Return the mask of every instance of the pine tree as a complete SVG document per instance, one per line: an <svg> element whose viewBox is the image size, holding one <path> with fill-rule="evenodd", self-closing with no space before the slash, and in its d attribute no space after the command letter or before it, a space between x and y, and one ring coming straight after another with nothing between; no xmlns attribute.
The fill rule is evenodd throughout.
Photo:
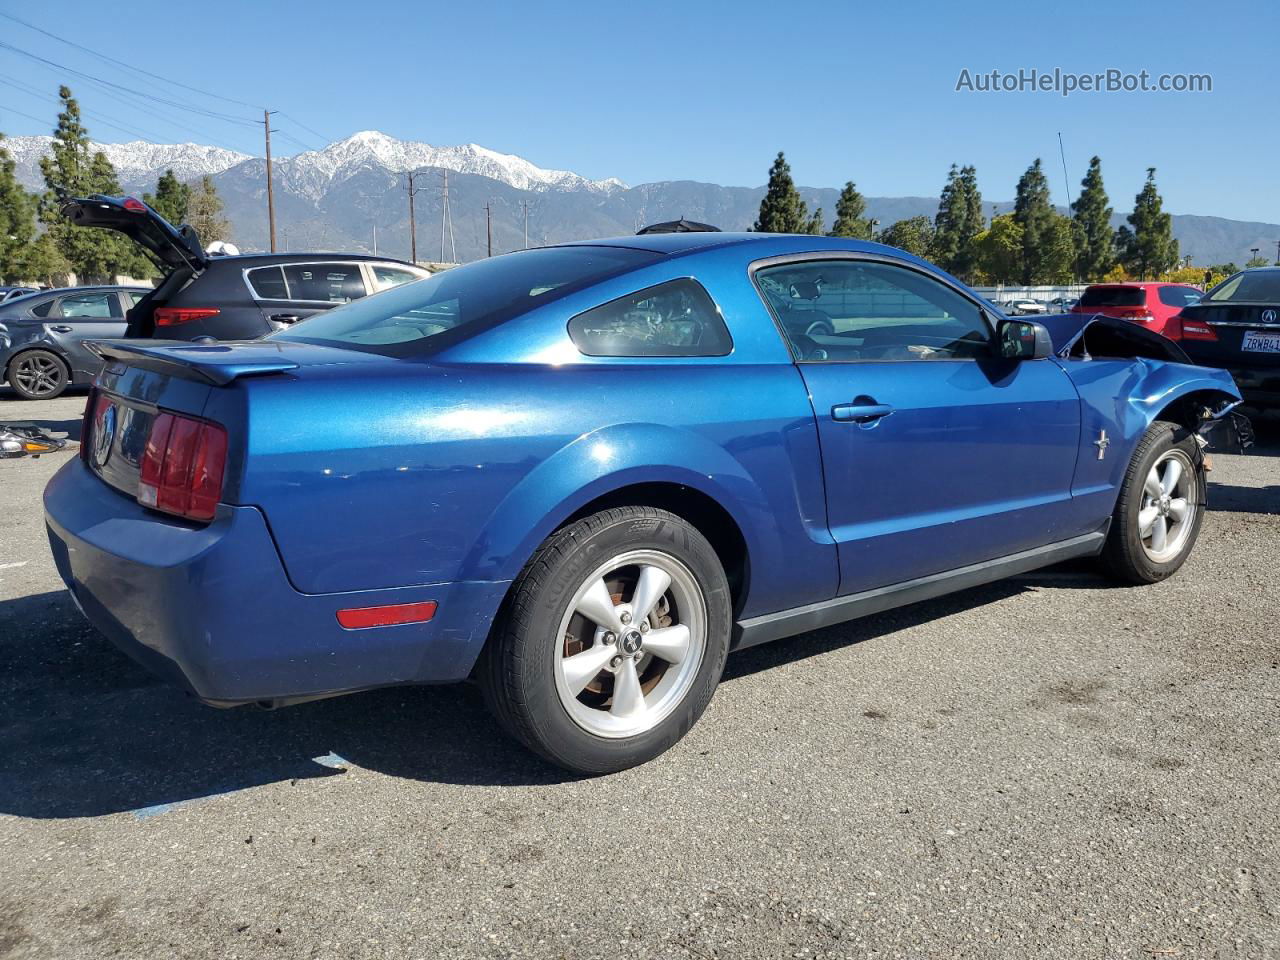
<svg viewBox="0 0 1280 960"><path fill-rule="evenodd" d="M758 217L752 229L757 232L780 233L819 233L821 229L821 209L812 218L796 188L783 153L779 152L770 170L768 185L760 206Z"/></svg>
<svg viewBox="0 0 1280 960"><path fill-rule="evenodd" d="M975 270L976 254L973 241L985 226L980 192L977 187L976 168L969 164L959 169L953 163L941 195L938 212L934 220L935 228L933 246L930 252L935 262L947 271L969 280Z"/></svg>
<svg viewBox="0 0 1280 960"><path fill-rule="evenodd" d="M878 242L901 249L918 257L924 258L928 256L935 239L935 230L933 222L926 216L918 216L898 221L881 231L876 238Z"/></svg>
<svg viewBox="0 0 1280 960"><path fill-rule="evenodd" d="M1134 211L1127 218L1129 226L1121 226L1116 234L1115 243L1120 262L1141 280L1157 277L1175 266L1178 260L1178 241L1172 237L1172 216L1162 210L1162 200L1155 182L1155 167L1148 168L1146 181L1141 191L1136 195Z"/></svg>
<svg viewBox="0 0 1280 960"><path fill-rule="evenodd" d="M155 194L144 194L143 199L164 218L177 227L187 222L191 189L188 185L179 181L172 169L168 169L158 180Z"/></svg>
<svg viewBox="0 0 1280 960"><path fill-rule="evenodd" d="M848 181L844 186L835 206L835 220L828 235L835 237L846 237L866 240L870 238L871 229L869 221L865 216L866 210L865 200L852 181Z"/></svg>
<svg viewBox="0 0 1280 960"><path fill-rule="evenodd" d="M1022 256L1020 266L1020 281L1024 284L1041 283L1051 270L1049 265L1050 255L1049 248L1053 240L1055 210L1051 206L1048 182L1043 172L1041 161L1038 157L1019 180L1016 192L1014 218L1022 229Z"/></svg>
<svg viewBox="0 0 1280 960"><path fill-rule="evenodd" d="M1103 183L1099 157L1093 156L1090 161L1087 172L1081 183L1082 191L1072 206L1079 244L1079 252L1076 262L1076 271L1079 278L1091 282L1099 281L1114 265L1114 236L1111 224L1112 211Z"/></svg>
<svg viewBox="0 0 1280 960"><path fill-rule="evenodd" d="M231 226L229 221L222 216L223 202L218 195L212 177L205 175L190 192L188 204L188 221L200 239L201 244L206 247L216 241L229 241L231 237Z"/></svg>
<svg viewBox="0 0 1280 960"><path fill-rule="evenodd" d="M29 196L17 181L15 174L16 165L3 145L3 134L0 134L0 280L6 283L15 283L29 278L22 273L26 254L35 237L34 207Z"/></svg>
<svg viewBox="0 0 1280 960"><path fill-rule="evenodd" d="M139 250L129 239L114 231L76 227L60 216L61 195L119 194L120 187L113 168L102 151L92 151L87 129L82 124L78 104L67 87L61 86L58 93L63 105L48 156L41 157L40 164L47 188L39 203L39 215L54 246L81 283L111 282L118 273L142 278L153 272Z"/></svg>

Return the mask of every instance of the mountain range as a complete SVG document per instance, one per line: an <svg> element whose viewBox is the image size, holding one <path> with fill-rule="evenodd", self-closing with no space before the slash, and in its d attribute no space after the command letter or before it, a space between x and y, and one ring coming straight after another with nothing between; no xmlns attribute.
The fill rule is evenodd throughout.
<svg viewBox="0 0 1280 960"><path fill-rule="evenodd" d="M685 217L733 230L747 229L754 220L765 187L735 187L687 180L628 185L617 179L593 180L568 171L543 169L525 159L472 144L442 147L396 139L376 131L363 131L321 149L276 159L273 166L278 243L283 249L372 251L407 260L410 246L406 173L417 170L415 203L419 260L471 260L487 253L486 209L488 205L495 253L524 247L526 216L529 245L630 234L646 223ZM95 145L110 159L127 194L154 190L157 178L169 167L184 181L212 175L232 223L234 241L244 252L267 248L266 160L230 150L192 143L165 145L137 142ZM1268 258L1280 240L1280 225L1175 213L1172 226L1182 251L1198 264L1246 261L1255 246ZM38 158L48 152L51 137L9 137L2 142L15 161L18 179L31 190L43 187ZM867 197L867 215L886 225L902 218L936 214L937 197ZM839 189L800 187L800 193L810 208L821 207L830 223ZM443 189L447 170L452 243L445 227ZM987 206L1008 213L1012 201Z"/></svg>

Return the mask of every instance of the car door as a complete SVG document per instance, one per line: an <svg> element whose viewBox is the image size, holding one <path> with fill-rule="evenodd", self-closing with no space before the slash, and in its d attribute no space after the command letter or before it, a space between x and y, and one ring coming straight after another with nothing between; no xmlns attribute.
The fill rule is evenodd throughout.
<svg viewBox="0 0 1280 960"><path fill-rule="evenodd" d="M813 305L833 321L833 335L806 335L784 326L809 392L818 424L830 530L838 546L842 595L900 583L1005 556L1070 537L1072 477L1079 443L1079 397L1065 372L1052 360L1005 360L995 348L995 333L985 309L965 291L924 270L896 260L871 258L795 258L765 263L754 275L777 315L790 291L821 291Z"/></svg>
<svg viewBox="0 0 1280 960"><path fill-rule="evenodd" d="M311 262L291 262L252 269L246 272L246 277L265 318L274 329L281 329L314 314L365 296L370 292L360 262L327 260Z"/></svg>
<svg viewBox="0 0 1280 960"><path fill-rule="evenodd" d="M74 380L81 382L94 377L101 365L100 359L84 346L86 340L109 339L123 337L126 329L125 312L120 300L120 294L115 291L88 291L59 298L47 317L45 325L49 338L72 368Z"/></svg>

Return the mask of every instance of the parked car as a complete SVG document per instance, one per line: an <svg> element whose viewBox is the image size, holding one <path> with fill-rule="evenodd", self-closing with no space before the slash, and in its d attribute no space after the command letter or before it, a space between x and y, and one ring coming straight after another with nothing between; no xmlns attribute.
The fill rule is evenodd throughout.
<svg viewBox="0 0 1280 960"><path fill-rule="evenodd" d="M100 359L85 348L84 340L123 337L126 329L125 313L150 293L149 288L122 286L87 286L56 289L25 295L0 304L0 375L23 399L49 399L59 396L70 386L91 384L101 365Z"/></svg>
<svg viewBox="0 0 1280 960"><path fill-rule="evenodd" d="M1045 313L1070 313L1079 301L1079 298L1067 297L1063 296L1050 299L1045 304Z"/></svg>
<svg viewBox="0 0 1280 960"><path fill-rule="evenodd" d="M1045 313L1045 305L1039 301L1029 298L1014 298L1006 302L1004 311L1007 316L1019 316L1039 314Z"/></svg>
<svg viewBox="0 0 1280 960"><path fill-rule="evenodd" d="M37 292L39 288L26 286L0 286L0 304L1 304L18 297Z"/></svg>
<svg viewBox="0 0 1280 960"><path fill-rule="evenodd" d="M1200 300L1183 308L1178 321L1182 330L1182 346L1195 362L1226 368L1230 371L1248 403L1259 408L1280 408L1280 267L1251 268L1234 275L1212 289Z"/></svg>
<svg viewBox="0 0 1280 960"><path fill-rule="evenodd" d="M1199 301L1203 294L1200 289L1184 284L1157 282L1126 282L1089 285L1072 312L1099 314L1142 324L1146 328L1175 340L1181 339L1182 331L1176 318L1182 309Z"/></svg>
<svg viewBox="0 0 1280 960"><path fill-rule="evenodd" d="M128 313L128 337L188 340L209 337L221 340L254 339L312 315L393 286L430 276L427 270L408 263L370 255L331 253L254 254L219 257L205 253L191 227L174 227L145 203L133 197L96 196L67 200L60 211L75 225L108 229L123 233L144 248L164 268L165 276L154 292Z"/></svg>
<svg viewBox="0 0 1280 960"><path fill-rule="evenodd" d="M503 727L547 759L580 772L614 771L652 758L681 739L709 703L729 652L1076 557L1098 557L1112 575L1131 584L1161 581L1183 565L1204 519L1205 473L1198 435L1240 401L1226 372L1190 367L1177 345L1123 321L1073 316L1010 321L956 280L893 247L834 237L675 232L548 247L486 259L332 310L249 344L171 344L123 340L95 346L108 361L88 401L80 457L65 464L44 491L47 526L57 569L86 616L121 647L209 704L282 704L387 685L477 680ZM807 335L778 322L791 288L824 280L818 303L843 303L836 335ZM899 311L887 319L873 306L892 295Z"/></svg>

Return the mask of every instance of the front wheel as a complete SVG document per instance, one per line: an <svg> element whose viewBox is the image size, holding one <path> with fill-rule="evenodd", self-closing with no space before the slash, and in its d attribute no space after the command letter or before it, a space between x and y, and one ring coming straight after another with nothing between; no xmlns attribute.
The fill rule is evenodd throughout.
<svg viewBox="0 0 1280 960"><path fill-rule="evenodd" d="M1204 513L1206 487L1203 456L1193 433L1182 425L1156 420L1139 442L1125 476L1102 557L1105 568L1118 579L1137 584L1152 584L1173 575L1186 560L1198 536Z"/></svg>
<svg viewBox="0 0 1280 960"><path fill-rule="evenodd" d="M11 361L8 373L9 384L23 399L34 400L52 399L61 395L71 382L70 368L56 353L42 349L32 349L19 354Z"/></svg>
<svg viewBox="0 0 1280 960"><path fill-rule="evenodd" d="M729 644L731 601L725 574L712 547L694 527L668 511L645 507L623 507L597 513L556 532L538 551L518 579L480 664L479 677L487 702L503 726L521 742L550 761L573 771L596 774L621 770L658 756L685 735L707 706L723 672Z"/></svg>

